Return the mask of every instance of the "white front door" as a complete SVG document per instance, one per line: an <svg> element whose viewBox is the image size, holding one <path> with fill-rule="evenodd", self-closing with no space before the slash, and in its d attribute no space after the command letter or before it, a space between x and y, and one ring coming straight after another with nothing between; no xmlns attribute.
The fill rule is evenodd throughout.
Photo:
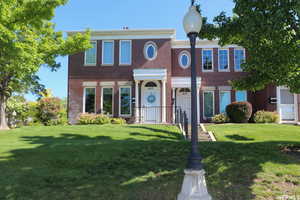
<svg viewBox="0 0 300 200"><path fill-rule="evenodd" d="M141 112L142 118L145 123L157 123L161 122L161 107L160 92L160 88L157 83L153 82L147 82L142 89L142 105Z"/></svg>
<svg viewBox="0 0 300 200"><path fill-rule="evenodd" d="M296 111L295 100L296 102L295 94L292 93L288 90L290 89L280 87L278 90L279 92L279 112L281 120L282 121L284 122L293 121L291 122L296 121Z"/></svg>
<svg viewBox="0 0 300 200"><path fill-rule="evenodd" d="M180 107L182 111L185 111L188 119L188 122L191 123L191 90L188 88L181 88L180 90L179 88L177 92L176 105L179 110Z"/></svg>

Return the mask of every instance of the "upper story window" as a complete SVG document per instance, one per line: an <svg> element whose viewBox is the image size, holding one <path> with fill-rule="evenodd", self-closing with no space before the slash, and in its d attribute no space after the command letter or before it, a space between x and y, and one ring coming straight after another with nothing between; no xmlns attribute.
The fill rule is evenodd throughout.
<svg viewBox="0 0 300 200"><path fill-rule="evenodd" d="M188 51L183 51L179 54L178 61L180 66L184 69L188 68L189 67L191 63L190 54Z"/></svg>
<svg viewBox="0 0 300 200"><path fill-rule="evenodd" d="M120 59L119 61L120 65L131 65L132 55L132 48L131 41L129 40L121 40L120 43Z"/></svg>
<svg viewBox="0 0 300 200"><path fill-rule="evenodd" d="M212 72L213 70L213 51L211 50L203 50L202 53L202 69L205 73L205 71L208 72Z"/></svg>
<svg viewBox="0 0 300 200"><path fill-rule="evenodd" d="M102 46L102 65L113 65L114 63L114 41L103 41Z"/></svg>
<svg viewBox="0 0 300 200"><path fill-rule="evenodd" d="M229 51L225 49L220 49L219 52L219 71L229 71Z"/></svg>
<svg viewBox="0 0 300 200"><path fill-rule="evenodd" d="M156 59L157 55L157 45L153 42L147 42L144 47L144 54L145 58L149 60L153 60Z"/></svg>
<svg viewBox="0 0 300 200"><path fill-rule="evenodd" d="M89 66L94 66L96 65L97 51L97 42L95 41L93 41L91 42L92 48L89 49L85 51L85 54L84 65Z"/></svg>
<svg viewBox="0 0 300 200"><path fill-rule="evenodd" d="M234 52L234 59L235 67L235 71L242 71L241 65L245 62L245 51L242 49L235 49Z"/></svg>

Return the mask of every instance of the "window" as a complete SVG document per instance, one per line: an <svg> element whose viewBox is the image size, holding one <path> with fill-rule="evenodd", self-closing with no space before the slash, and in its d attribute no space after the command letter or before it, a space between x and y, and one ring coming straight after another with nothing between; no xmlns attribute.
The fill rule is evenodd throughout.
<svg viewBox="0 0 300 200"><path fill-rule="evenodd" d="M219 49L219 71L229 71L229 57L228 50L221 49L220 51Z"/></svg>
<svg viewBox="0 0 300 200"><path fill-rule="evenodd" d="M149 42L145 44L144 51L144 55L146 59L150 60L154 60L157 56L157 47L155 43L153 42Z"/></svg>
<svg viewBox="0 0 300 200"><path fill-rule="evenodd" d="M95 97L96 89L94 88L85 88L84 91L84 113L95 113Z"/></svg>
<svg viewBox="0 0 300 200"><path fill-rule="evenodd" d="M242 71L241 65L245 62L245 55L244 50L240 49L236 49L234 52L234 57L235 67L235 71Z"/></svg>
<svg viewBox="0 0 300 200"><path fill-rule="evenodd" d="M236 91L236 101L239 102L247 101L247 91Z"/></svg>
<svg viewBox="0 0 300 200"><path fill-rule="evenodd" d="M145 84L145 87L157 87L156 83L152 82L149 82Z"/></svg>
<svg viewBox="0 0 300 200"><path fill-rule="evenodd" d="M204 91L203 100L204 98L204 118L209 118L213 117L214 113L214 91Z"/></svg>
<svg viewBox="0 0 300 200"><path fill-rule="evenodd" d="M213 71L213 51L211 50L203 50L202 53L202 70L205 71Z"/></svg>
<svg viewBox="0 0 300 200"><path fill-rule="evenodd" d="M129 87L121 87L120 90L120 115L124 115L129 116L131 115L131 88Z"/></svg>
<svg viewBox="0 0 300 200"><path fill-rule="evenodd" d="M102 113L110 115L114 114L113 113L113 88L103 88L102 91Z"/></svg>
<svg viewBox="0 0 300 200"><path fill-rule="evenodd" d="M131 65L132 54L132 50L131 41L129 40L121 40L120 43L120 59L119 61L121 65Z"/></svg>
<svg viewBox="0 0 300 200"><path fill-rule="evenodd" d="M112 41L103 41L102 54L102 64L105 65L113 65L114 63L114 42Z"/></svg>
<svg viewBox="0 0 300 200"><path fill-rule="evenodd" d="M188 68L190 66L191 62L190 57L190 53L187 51L183 51L179 54L178 61L180 66L184 69Z"/></svg>
<svg viewBox="0 0 300 200"><path fill-rule="evenodd" d="M227 104L228 106L231 102L231 92L229 91L220 91L220 113L225 113L226 111Z"/></svg>
<svg viewBox="0 0 300 200"><path fill-rule="evenodd" d="M89 66L89 65L91 66L95 66L96 64L96 59L97 55L96 57L97 51L97 43L98 42L95 41L91 42L92 48L89 49L85 51L85 54L84 65Z"/></svg>

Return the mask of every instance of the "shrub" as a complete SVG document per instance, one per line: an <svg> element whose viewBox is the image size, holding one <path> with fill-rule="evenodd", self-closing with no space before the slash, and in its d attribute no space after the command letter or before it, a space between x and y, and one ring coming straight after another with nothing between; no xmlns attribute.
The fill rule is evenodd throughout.
<svg viewBox="0 0 300 200"><path fill-rule="evenodd" d="M254 115L254 122L257 123L278 123L279 121L279 117L278 113L274 112L270 112L262 110L261 111L257 111Z"/></svg>
<svg viewBox="0 0 300 200"><path fill-rule="evenodd" d="M82 125L95 124L100 124L98 125L107 124L111 122L111 121L109 117L105 115L101 114L98 115L94 114L82 114L79 116L78 123Z"/></svg>
<svg viewBox="0 0 300 200"><path fill-rule="evenodd" d="M252 114L252 105L248 102L232 102L234 103L230 104L226 107L226 111L227 115L229 118L231 122L236 123L247 123L249 120Z"/></svg>
<svg viewBox="0 0 300 200"><path fill-rule="evenodd" d="M10 127L16 127L21 126L25 124L27 120L29 111L29 106L26 100L23 96L15 95L17 96L13 96L8 99L6 109L6 114L8 119L8 123Z"/></svg>
<svg viewBox="0 0 300 200"><path fill-rule="evenodd" d="M62 111L61 104L61 100L58 98L54 98L50 97L52 98L44 98L39 100L38 103L37 107L38 111L38 117L40 120L44 125L49 125L53 123L50 121L57 121L60 119L61 115L61 109Z"/></svg>
<svg viewBox="0 0 300 200"><path fill-rule="evenodd" d="M122 118L112 118L111 121L112 124L122 124L120 125L126 124L126 120Z"/></svg>
<svg viewBox="0 0 300 200"><path fill-rule="evenodd" d="M95 118L95 124L100 124L98 125L107 124L111 122L110 118L106 115L100 114L101 115L96 115Z"/></svg>
<svg viewBox="0 0 300 200"><path fill-rule="evenodd" d="M229 122L229 117L228 119L227 115L222 113L223 114L218 114L213 117L212 120L213 123L225 123Z"/></svg>

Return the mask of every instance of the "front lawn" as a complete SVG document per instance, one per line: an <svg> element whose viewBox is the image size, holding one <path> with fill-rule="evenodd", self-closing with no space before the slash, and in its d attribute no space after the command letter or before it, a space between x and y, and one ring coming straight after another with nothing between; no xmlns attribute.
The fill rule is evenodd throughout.
<svg viewBox="0 0 300 200"><path fill-rule="evenodd" d="M250 199L273 200L289 196L289 199L300 199L300 162L299 151L297 156L288 154L281 151L282 147L291 145L300 146L300 127L292 125L260 124L227 124L223 125L215 125L207 126L207 129L214 132L218 141L215 150L220 153L214 153L217 157L207 155L207 162L214 166L208 166L209 179L211 187L217 190L219 199ZM223 185L214 181L222 178L223 176Z"/></svg>
<svg viewBox="0 0 300 200"><path fill-rule="evenodd" d="M100 126L85 126L29 127L8 131L0 132L0 199L9 200L80 200L85 199L110 200L171 200L175 199L181 188L183 173L190 147L188 142L184 141L177 128L172 126L156 125L108 125ZM256 200L275 199L284 194L289 195L300 194L300 159L280 152L280 145L289 144L295 144L300 145L299 136L299 127L280 125L215 125L207 128L216 132L219 142L200 142L200 149L207 174L208 189L215 200Z"/></svg>

